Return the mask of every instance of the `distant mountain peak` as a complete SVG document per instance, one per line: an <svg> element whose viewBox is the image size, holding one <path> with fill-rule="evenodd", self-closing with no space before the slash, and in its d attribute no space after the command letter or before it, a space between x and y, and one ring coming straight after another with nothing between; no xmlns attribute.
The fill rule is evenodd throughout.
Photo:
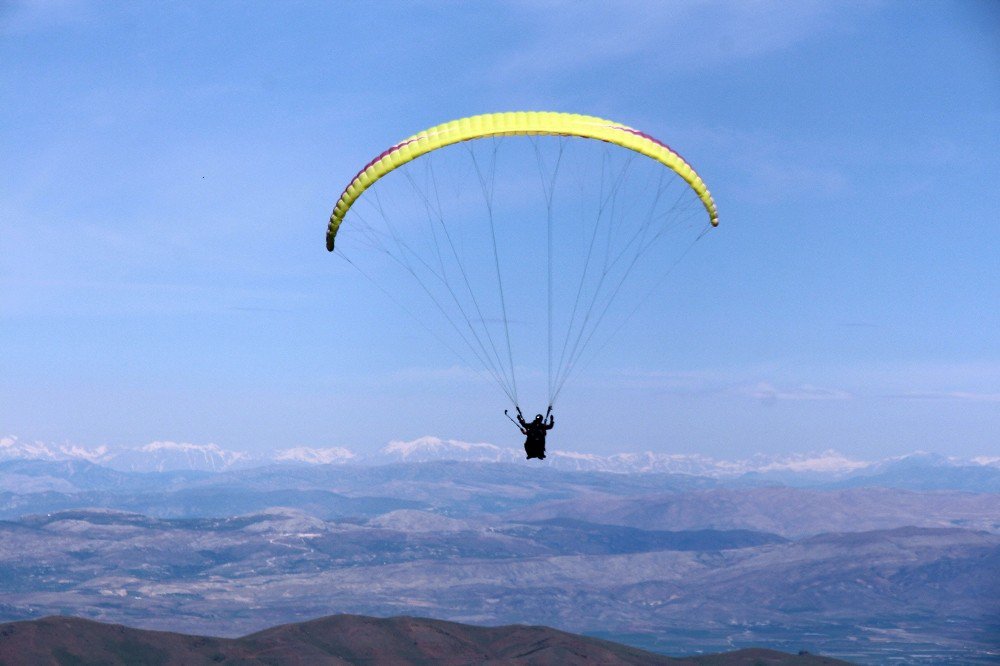
<svg viewBox="0 0 1000 666"><path fill-rule="evenodd" d="M410 441L393 440L380 451L380 457L408 462L421 462L444 459L471 460L486 462L510 461L521 457L515 449L503 448L491 443L481 442L468 442L452 439L447 440L432 436L424 436Z"/></svg>
<svg viewBox="0 0 1000 666"><path fill-rule="evenodd" d="M213 443L202 444L168 441L156 441L136 447L111 447L104 445L91 448L75 444L50 444L24 441L15 436L0 437L0 460L84 461L124 471L154 472L185 470L220 471L235 467L247 467L256 464L262 464L263 460L245 452L224 449Z"/></svg>
<svg viewBox="0 0 1000 666"><path fill-rule="evenodd" d="M79 461L127 472L161 472L184 471L217 472L263 466L272 463L319 465L418 463L449 461L484 463L523 463L524 455L519 446L506 447L483 441L473 442L427 435L411 440L393 440L374 454L361 454L344 447L315 448L303 446L277 450L263 455L225 449L213 443L202 444L161 440L133 447L85 446L67 443L55 444L23 440L15 436L0 437L0 461L11 460L62 462ZM791 484L842 483L853 478L874 478L887 475L934 475L936 470L962 468L981 477L1000 469L1000 456L982 456L966 459L922 451L870 461L857 459L834 450L773 455L758 454L738 459L721 459L697 453L626 452L603 454L566 450L551 446L543 467L562 471L677 474L718 479L733 479L745 476Z"/></svg>
<svg viewBox="0 0 1000 666"><path fill-rule="evenodd" d="M829 450L816 454L792 454L761 465L756 471L762 472L779 471L837 473L850 472L868 467L873 463L849 458L834 450Z"/></svg>
<svg viewBox="0 0 1000 666"><path fill-rule="evenodd" d="M62 444L48 444L38 441L29 442L22 440L15 436L0 437L0 460L11 459L38 460L84 460L95 463L99 463L106 459L109 453L108 447L103 445L95 448L89 448L79 445L66 443Z"/></svg>

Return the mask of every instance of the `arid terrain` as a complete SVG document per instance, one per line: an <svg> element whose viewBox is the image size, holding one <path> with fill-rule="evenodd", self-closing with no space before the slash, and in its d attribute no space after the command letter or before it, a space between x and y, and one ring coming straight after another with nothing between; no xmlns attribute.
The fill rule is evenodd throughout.
<svg viewBox="0 0 1000 666"><path fill-rule="evenodd" d="M479 625L544 625L675 656L756 647L827 655L875 664L899 649L924 662L989 660L997 651L1000 554L1000 497L996 493L878 487L791 487L742 477L730 480L686 475L562 471L496 463L446 461L368 466L290 464L228 471L125 472L78 461L18 461L0 462L0 590L0 620L13 621L52 615L71 615L147 629L237 637L280 624L345 613L382 617L408 615Z"/></svg>

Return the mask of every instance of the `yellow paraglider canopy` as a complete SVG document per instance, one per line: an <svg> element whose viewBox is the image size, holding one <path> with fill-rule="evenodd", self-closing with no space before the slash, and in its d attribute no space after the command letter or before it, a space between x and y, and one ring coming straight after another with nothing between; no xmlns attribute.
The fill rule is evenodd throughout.
<svg viewBox="0 0 1000 666"><path fill-rule="evenodd" d="M327 249L332 252L338 230L348 211L365 190L384 175L422 155L439 148L461 142L487 137L517 135L549 135L574 136L598 140L618 145L650 157L676 172L696 193L707 211L712 226L718 226L718 215L716 205L702 179L682 157L665 144L642 132L616 122L591 116L553 112L504 112L467 117L430 128L394 145L370 162L355 176L339 198L331 215L326 238Z"/></svg>

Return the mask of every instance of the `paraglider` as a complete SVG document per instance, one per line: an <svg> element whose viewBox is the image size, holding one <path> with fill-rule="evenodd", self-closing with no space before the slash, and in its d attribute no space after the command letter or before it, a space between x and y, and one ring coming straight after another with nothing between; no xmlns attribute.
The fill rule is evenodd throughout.
<svg viewBox="0 0 1000 666"><path fill-rule="evenodd" d="M551 414L551 405L547 413L548 420L546 421L542 414L537 414L531 422L526 422L518 408L518 423L522 434L526 436L524 447L527 459L537 458L538 459L545 460L545 444L547 432L554 427L554 418Z"/></svg>
<svg viewBox="0 0 1000 666"><path fill-rule="evenodd" d="M555 424L550 412L568 379L601 354L694 243L719 222L717 208L703 180L679 154L652 136L622 124L591 116L550 112L507 112L463 118L422 131L390 147L360 169L338 198L329 221L325 243L467 364L491 377L516 410L528 458L545 459L545 435ZM545 349L548 412L529 422L522 418L518 387L537 380ZM538 188L530 186L532 171L537 171Z"/></svg>

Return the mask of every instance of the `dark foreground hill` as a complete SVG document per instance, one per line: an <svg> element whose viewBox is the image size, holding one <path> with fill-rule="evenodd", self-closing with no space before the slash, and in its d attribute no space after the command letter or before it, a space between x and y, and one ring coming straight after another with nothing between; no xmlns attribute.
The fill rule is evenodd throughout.
<svg viewBox="0 0 1000 666"><path fill-rule="evenodd" d="M234 640L137 629L69 617L54 617L0 624L0 665L45 665L126 664L133 666L208 664L304 664L315 665L368 664L534 664L671 665L695 664L723 666L802 664L847 664L843 661L811 655L793 655L769 650L747 649L729 653L682 658L672 658L614 643L537 626L479 627L443 621L409 617L379 618L351 615L336 615L301 623L281 625Z"/></svg>

